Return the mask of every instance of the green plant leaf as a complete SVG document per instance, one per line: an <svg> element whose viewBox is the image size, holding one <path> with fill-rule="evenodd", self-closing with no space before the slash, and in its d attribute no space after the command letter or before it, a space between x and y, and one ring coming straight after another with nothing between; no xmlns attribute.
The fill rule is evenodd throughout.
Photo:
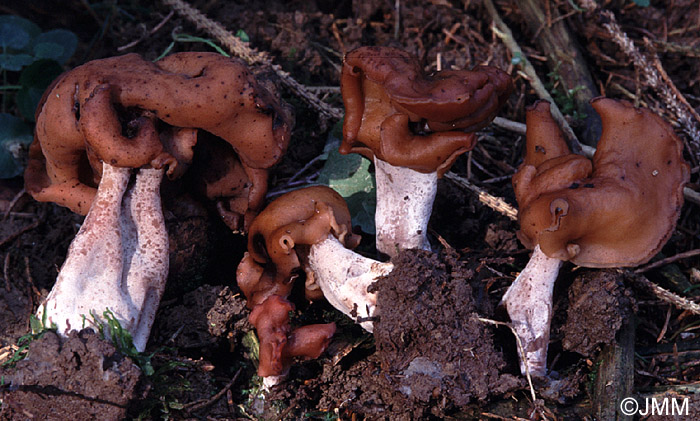
<svg viewBox="0 0 700 421"><path fill-rule="evenodd" d="M38 60L25 68L22 72L19 80L21 88L17 94L16 99L18 108L23 117L30 121L35 121L35 111L44 92L51 82L61 74L63 70L61 66L54 60Z"/></svg>
<svg viewBox="0 0 700 421"><path fill-rule="evenodd" d="M650 6L650 0L633 0L634 3L638 6L642 7L646 7Z"/></svg>
<svg viewBox="0 0 700 421"><path fill-rule="evenodd" d="M4 49L9 48L17 50L20 50L28 45L30 40L29 34L17 25L9 23L0 23L0 46Z"/></svg>
<svg viewBox="0 0 700 421"><path fill-rule="evenodd" d="M20 71L24 67L30 64L34 61L34 57L28 54L21 53L17 54L3 53L5 54L0 54L0 68L10 71Z"/></svg>
<svg viewBox="0 0 700 421"><path fill-rule="evenodd" d="M64 64L74 53L77 47L78 42L78 38L73 32L63 29L56 29L40 34L37 38L34 47L34 54L37 59L50 59L54 60L60 64Z"/></svg>
<svg viewBox="0 0 700 421"><path fill-rule="evenodd" d="M15 52L29 52L33 40L41 33L41 29L34 23L26 19L13 15L0 15L0 46L3 50L8 49Z"/></svg>
<svg viewBox="0 0 700 421"><path fill-rule="evenodd" d="M22 174L23 168L18 158L23 154L22 150L28 147L33 138L32 130L31 126L27 124L19 118L9 114L1 113L0 116L0 178L11 178Z"/></svg>
<svg viewBox="0 0 700 421"><path fill-rule="evenodd" d="M239 38L241 41L246 42L250 42L250 39L248 35L244 30L240 29L235 33L235 36Z"/></svg>
<svg viewBox="0 0 700 421"><path fill-rule="evenodd" d="M369 160L357 154L341 155L338 151L339 139L331 135L324 151L329 155L319 174L317 181L334 189L345 199L352 218L353 225L359 226L362 231L369 234L375 234L374 215L374 210L376 206L376 197L374 176L369 172L370 164Z"/></svg>

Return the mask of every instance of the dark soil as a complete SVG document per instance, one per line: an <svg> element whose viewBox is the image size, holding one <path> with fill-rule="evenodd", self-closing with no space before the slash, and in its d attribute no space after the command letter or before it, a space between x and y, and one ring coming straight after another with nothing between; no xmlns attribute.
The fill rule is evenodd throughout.
<svg viewBox="0 0 700 421"><path fill-rule="evenodd" d="M477 308L470 282L474 276L474 270L467 268L466 262L460 262L455 253L447 254L442 262L434 253L416 250L404 252L395 260L396 268L391 274L377 282L379 319L375 324L374 334L378 357L381 362L381 378L386 380L388 389L399 391L399 403L393 406L410 412L417 418L429 413L443 415L476 400L483 402L491 395L502 394L523 385L513 376L501 373L506 364L500 352L494 347L491 327L478 319L480 314L490 317L490 313ZM425 407L424 413L420 412L421 405Z"/></svg>
<svg viewBox="0 0 700 421"><path fill-rule="evenodd" d="M296 325L335 322L339 328L327 352L318 360L296 362L284 384L265 392L256 374L257 346L243 297L235 284L235 269L245 250L246 237L229 232L209 205L171 185L176 194L163 202L170 239L171 274L144 358L155 370L149 376L97 335L83 332L62 343L50 331L31 343L26 359L0 368L0 419L326 419L593 419L596 396L592 391L605 350L618 345L622 326L635 331L632 368L635 396L689 397L690 417L699 410L700 344L698 315L668 303L617 271L582 270L565 264L555 290L555 310L550 347L551 382L534 382L535 402L526 379L519 372L515 341L510 330L483 320L508 321L496 308L503 294L530 255L516 239L517 223L484 205L474 194L442 178L430 226L430 238L438 252L405 252L396 262L396 270L377 284L381 316L375 323L375 335L369 335L325 303L297 300L292 319ZM429 72L440 67L469 68L481 63L496 66L513 74L516 89L500 116L523 123L525 106L539 98L506 47L491 29L491 18L481 1L401 1L398 23L393 1L251 1L233 2L193 0L189 3L234 33L241 30L250 38L250 46L265 52L299 83L320 89L319 98L340 109L339 70L343 54L362 45L393 45L417 55ZM22 191L22 179L0 180L0 365L16 353L18 338L30 332L30 317L52 286L82 218L53 204L38 204ZM173 43L173 51L213 50L206 42L173 42L173 34L190 34L219 43L160 2L21 1L9 0L0 5L0 14L15 14L30 19L43 29L68 28L79 36L79 46L67 69L93 59L134 52L154 60ZM645 55L655 51L669 78L696 111L700 110L700 61L698 57L700 10L692 0L655 1L647 8L630 1L597 1L613 13L631 40ZM599 94L629 100L652 109L672 123L687 145L691 141L674 113L606 33L600 16L579 11L577 1L552 0L544 3L550 23L564 22L574 33ZM477 148L459 158L450 171L515 206L510 178L521 161L523 135L492 125L480 131ZM291 92L281 87L281 96L295 108L296 122L288 152L269 178L271 192L298 187L289 178L314 182L323 161L302 168L321 154L334 122ZM675 233L655 260L671 258L660 267L643 271L648 279L690 300L698 300L700 257L678 254L700 249L700 214L695 203L686 202ZM560 108L575 105L565 94L564 77L537 44L538 32L529 27L515 0L495 0L497 9L550 92L559 91ZM698 191L698 157L685 154L692 166L690 187ZM372 235L363 235L361 252L374 257ZM587 131L570 110L566 116L581 136ZM2 111L13 112L13 99L3 96ZM255 65L256 74L270 76L271 69ZM12 74L2 85L15 83ZM625 324L634 312L634 324Z"/></svg>
<svg viewBox="0 0 700 421"><path fill-rule="evenodd" d="M71 336L63 341L53 332L49 331L33 342L27 357L10 369L0 369L4 382L13 386L3 395L3 419L19 420L24 419L69 419L82 420L95 419L116 420L125 417L128 405L137 397L137 386L143 374L132 360L117 352L111 342L103 340L90 329L79 333L71 331Z"/></svg>
<svg viewBox="0 0 700 421"><path fill-rule="evenodd" d="M576 352L586 357L594 356L596 348L602 345L614 343L616 334L623 324L636 309L632 291L623 284L623 276L618 272L610 271L585 272L577 277L568 290L568 304L566 312L566 321L561 329L563 350Z"/></svg>

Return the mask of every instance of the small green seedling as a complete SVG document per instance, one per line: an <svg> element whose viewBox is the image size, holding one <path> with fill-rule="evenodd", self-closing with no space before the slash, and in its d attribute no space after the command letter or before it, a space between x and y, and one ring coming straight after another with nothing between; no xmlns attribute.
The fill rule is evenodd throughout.
<svg viewBox="0 0 700 421"><path fill-rule="evenodd" d="M150 353L140 352L135 348L131 334L124 328L114 314L110 309L105 309L100 320L95 314L92 314L92 320L91 324L96 328L102 339L112 340L111 341L119 352L131 358L139 367L146 376L152 376L155 372L151 361L155 353Z"/></svg>
<svg viewBox="0 0 700 421"><path fill-rule="evenodd" d="M172 36L173 40L165 49L154 61L157 61L168 55L172 50L177 42L190 43L204 43L220 54L226 57L230 57L230 55L222 48L210 39L190 35L182 33L173 33ZM249 37L245 31L239 29L235 35L244 42L248 42L250 41Z"/></svg>
<svg viewBox="0 0 700 421"><path fill-rule="evenodd" d="M43 315L41 320L35 314L30 315L30 324L31 332L20 337L17 341L17 346L18 348L12 356L0 365L4 367L6 366L13 367L18 362L22 360L27 356L31 343L40 338L49 330L56 330L55 324L47 325L47 314L44 310Z"/></svg>

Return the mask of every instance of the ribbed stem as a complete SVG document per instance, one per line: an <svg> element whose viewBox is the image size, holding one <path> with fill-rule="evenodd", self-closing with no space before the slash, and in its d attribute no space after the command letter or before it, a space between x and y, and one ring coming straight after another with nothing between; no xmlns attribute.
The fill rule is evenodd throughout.
<svg viewBox="0 0 700 421"><path fill-rule="evenodd" d="M423 173L404 167L395 167L382 160L374 158L377 189L377 203L375 216L376 232L376 246L379 251L393 257L401 250L418 248L417 249L431 250L430 244L427 238L427 230L430 217L437 190L437 172L429 173Z"/></svg>
<svg viewBox="0 0 700 421"><path fill-rule="evenodd" d="M511 285L504 295L501 303L505 306L513 326L521 341L524 355L521 354L520 367L524 375L528 369L531 376L542 377L546 375L547 353L549 342L552 313L553 288L562 262L558 259L550 258L543 253L538 245L534 248L531 258L526 266Z"/></svg>
<svg viewBox="0 0 700 421"><path fill-rule="evenodd" d="M337 309L357 321L366 330L372 333L373 325L372 320L365 320L375 316L376 302L376 294L367 291L368 287L380 276L385 276L393 270L393 263L382 263L362 256L346 248L334 236L329 235L327 239L311 246L308 258L308 264L314 274L315 281L320 287L326 299Z"/></svg>

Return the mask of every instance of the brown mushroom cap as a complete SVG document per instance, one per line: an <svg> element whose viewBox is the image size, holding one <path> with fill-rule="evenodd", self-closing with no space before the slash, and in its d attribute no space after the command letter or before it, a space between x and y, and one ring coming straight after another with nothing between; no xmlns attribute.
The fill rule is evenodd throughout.
<svg viewBox="0 0 700 421"><path fill-rule="evenodd" d="M330 233L348 248L355 248L359 243L360 237L351 232L351 219L345 200L336 192L327 186L312 186L287 193L270 203L253 221L249 230L248 251L237 271L237 278L239 286L248 299L249 307L257 305L265 300L268 295L275 294L285 296L290 293L293 272L302 266L296 246L309 246L326 239Z"/></svg>
<svg viewBox="0 0 700 421"><path fill-rule="evenodd" d="M289 312L293 310L293 305L283 297L272 295L250 313L249 320L255 327L259 342L259 356L258 375L262 377L282 375L288 371L294 357L317 358L324 352L336 330L335 323L307 325L292 330L290 325Z"/></svg>
<svg viewBox="0 0 700 421"><path fill-rule="evenodd" d="M255 219L250 227L248 243L248 251L257 262L263 263L269 260L277 264L285 260L285 251L277 250L281 247L291 251L295 244L310 245L324 239L331 233L349 248L354 248L359 242L359 236L353 234L350 215L344 199L334 190L326 186L313 186L286 193L269 204ZM285 263L278 266L284 267Z"/></svg>
<svg viewBox="0 0 700 421"><path fill-rule="evenodd" d="M525 246L532 248L538 243L545 255L588 267L615 267L634 266L645 263L658 252L671 235L683 203L683 187L689 178L689 168L682 156L683 145L666 122L649 110L635 108L626 101L599 98L592 101L592 106L602 117L603 131L592 163L583 157L571 154L558 127L549 114L547 103L541 102L527 112L527 157L512 180L519 206L520 229L518 236Z"/></svg>
<svg viewBox="0 0 700 421"><path fill-rule="evenodd" d="M503 71L487 66L479 66L472 70L448 70L429 75L425 74L416 57L401 50L387 47L361 47L347 54L344 61L341 78L341 88L346 112L343 130L343 142L340 148L341 153L358 152L370 158L375 156L395 166L405 166L421 172L446 171L458 155L474 147L474 135L464 132L477 130L490 122L507 99L513 88L511 78ZM408 121L425 124L431 131L442 132L423 135L410 133ZM405 115L405 119L386 121L395 114ZM397 145L398 138L409 144L401 148ZM411 151L411 156L406 156L406 151Z"/></svg>
<svg viewBox="0 0 700 421"><path fill-rule="evenodd" d="M260 376L280 375L286 372L293 357L317 358L325 349L335 331L335 324L308 325L291 330L288 313L293 307L286 298L290 293L296 277L294 271L302 266L302 257L308 251L308 247L333 235L347 247L354 248L359 242L359 236L352 234L350 215L344 200L338 193L326 186L313 186L287 193L270 203L253 221L249 229L248 250L238 267L236 274L238 285L246 296L248 307L253 309L249 319L256 329L260 343L260 363L258 372ZM307 298L320 298L318 290L307 291Z"/></svg>
<svg viewBox="0 0 700 421"><path fill-rule="evenodd" d="M168 143L157 132L163 127L205 130L225 140L237 154L252 184L262 180L256 170L265 170L278 161L286 150L291 130L291 112L260 85L241 61L212 53L191 53L176 53L153 64L134 54L91 61L60 76L45 93L38 109L35 140L30 149L30 160L25 176L26 189L38 200L56 202L82 214L86 213L94 196L94 181L99 178L99 161L106 161L116 166L131 167L173 165L179 162L187 165L192 158L185 150L192 147L192 136L171 136ZM250 188L251 202L260 202L261 188L263 197L266 187ZM176 176L177 172L169 171L171 176Z"/></svg>

